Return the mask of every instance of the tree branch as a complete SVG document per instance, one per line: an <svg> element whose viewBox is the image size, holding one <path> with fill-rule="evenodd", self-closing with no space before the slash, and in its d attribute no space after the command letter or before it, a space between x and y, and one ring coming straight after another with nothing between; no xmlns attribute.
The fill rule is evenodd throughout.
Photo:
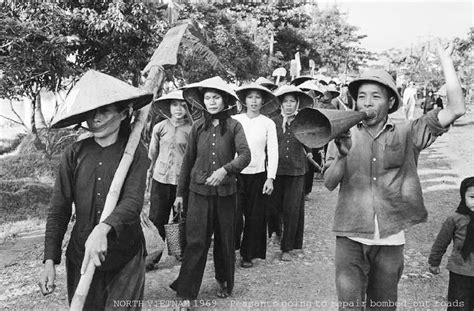
<svg viewBox="0 0 474 311"><path fill-rule="evenodd" d="M3 115L0 115L0 117L1 117L14 123L21 125L27 129L29 132L29 130L24 123L21 122L10 118Z"/></svg>
<svg viewBox="0 0 474 311"><path fill-rule="evenodd" d="M21 125L27 129L28 131L28 128L25 123L24 121L17 112L14 108L12 102L11 98L9 101L10 108L11 110L20 121L10 120L16 123Z"/></svg>

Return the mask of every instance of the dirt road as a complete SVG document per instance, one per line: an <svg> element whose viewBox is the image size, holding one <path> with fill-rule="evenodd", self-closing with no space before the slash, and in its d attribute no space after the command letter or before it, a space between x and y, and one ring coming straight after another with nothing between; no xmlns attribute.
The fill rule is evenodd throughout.
<svg viewBox="0 0 474 311"><path fill-rule="evenodd" d="M283 262L278 259L280 253L277 246L269 244L267 260L259 260L252 269L236 268L236 285L233 298L216 300L212 264L212 253L210 252L197 306L201 309L258 309L271 310L275 309L332 310L337 308L334 281L334 252L335 238L331 231L332 220L337 192L329 192L323 186L321 181L316 180L312 192L307 198L305 215L305 243L303 252L295 255L292 262ZM427 257L434 239L444 219L459 203L458 187L461 180L467 176L474 176L473 138L474 128L474 113L470 112L465 116L446 134L439 138L433 146L421 153L419 165L419 171L424 192L425 203L429 211L428 222L414 227L407 231L407 243L405 247L405 268L399 288L399 310L444 310L447 290L448 273L445 269L446 257L442 264L442 273L436 277L427 272ZM0 245L0 258L10 258L1 262L0 277L0 308L12 309L43 310L67 309L64 266L59 266L56 292L50 296L44 297L39 294L36 282L42 267L42 239L35 237L28 242L23 241ZM166 310L175 306L175 293L167 286L176 278L180 268L174 260L168 257L159 264L157 270L147 273L145 299L143 306L145 310Z"/></svg>

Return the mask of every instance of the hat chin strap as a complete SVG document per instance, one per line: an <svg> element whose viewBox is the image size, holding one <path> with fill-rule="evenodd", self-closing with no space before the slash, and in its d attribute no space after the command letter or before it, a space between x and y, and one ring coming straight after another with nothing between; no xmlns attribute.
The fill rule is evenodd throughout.
<svg viewBox="0 0 474 311"><path fill-rule="evenodd" d="M116 115L104 123L97 127L91 128L82 126L80 122L78 125L77 127L76 125L76 129L81 128L93 133L101 132L102 131L113 122L121 118L122 115L121 112L120 113Z"/></svg>

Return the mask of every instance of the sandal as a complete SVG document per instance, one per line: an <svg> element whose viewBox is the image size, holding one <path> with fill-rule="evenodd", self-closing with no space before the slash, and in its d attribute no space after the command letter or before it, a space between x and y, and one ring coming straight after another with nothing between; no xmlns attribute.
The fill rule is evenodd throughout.
<svg viewBox="0 0 474 311"><path fill-rule="evenodd" d="M281 258L282 261L291 261L291 259L292 259L290 254L287 252L283 252Z"/></svg>
<svg viewBox="0 0 474 311"><path fill-rule="evenodd" d="M240 264L241 267L244 268L249 268L253 267L253 263L250 261L242 260Z"/></svg>
<svg viewBox="0 0 474 311"><path fill-rule="evenodd" d="M227 298L229 295L227 291L227 289L224 282L221 282L217 281L218 289L217 287L217 292L216 294L218 298Z"/></svg>

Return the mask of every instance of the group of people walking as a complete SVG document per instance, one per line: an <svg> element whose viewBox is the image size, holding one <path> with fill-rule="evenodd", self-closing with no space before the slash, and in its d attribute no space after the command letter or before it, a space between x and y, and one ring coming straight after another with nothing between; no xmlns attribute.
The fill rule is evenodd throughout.
<svg viewBox="0 0 474 311"><path fill-rule="evenodd" d="M337 91L330 83L322 89L320 81L309 78L276 88L264 78L234 89L218 76L185 86L156 100L155 107L166 118L154 126L147 157L143 145L139 144L115 209L106 219L100 219L105 197L124 148L130 122L129 113L151 98L133 88L107 101L90 103L78 110L68 109L55 123L62 127L86 121L93 137L72 144L62 157L46 227L44 269L40 282L41 291L46 295L54 290L55 267L60 261L62 244L74 203L77 217L66 255L69 302L85 267L83 261L92 261L97 268L85 306L93 310L110 308L116 300L143 300L145 247L140 227L140 216L146 181L151 188L149 217L156 226L162 238L166 238L164 227L171 213L184 213L186 220L186 241L179 274L170 286L187 305L198 296L212 240L217 296L224 299L232 294L235 286L236 249L240 251L242 268L252 268L255 258L266 258L267 236L279 236L282 261L290 261L295 251L303 248L304 233L305 175L314 152L295 138L294 122L299 110L309 107L364 111L371 111L370 117L329 143L324 170L324 184L330 190L340 187L334 220L336 239L336 289L341 308L356 309L369 308L369 302L397 302L397 290L403 267L404 230L427 219L427 212L423 204L421 186L416 170L419 152L433 143L466 110L451 58L452 45L445 50L439 50L446 81L449 103L443 111L435 109L418 119L402 124L394 124L388 115L397 110L402 101L391 75L381 70L370 70ZM100 91L116 93L116 88L123 88L112 78L100 77L110 89L101 87ZM103 85L95 75L85 88ZM472 265L472 248L468 248L462 255ZM191 109L199 109L203 116L197 120L193 120ZM467 235L471 244L473 236L471 213ZM472 210L471 198L464 203ZM430 262L435 266L441 253ZM463 189L462 194L473 192Z"/></svg>

